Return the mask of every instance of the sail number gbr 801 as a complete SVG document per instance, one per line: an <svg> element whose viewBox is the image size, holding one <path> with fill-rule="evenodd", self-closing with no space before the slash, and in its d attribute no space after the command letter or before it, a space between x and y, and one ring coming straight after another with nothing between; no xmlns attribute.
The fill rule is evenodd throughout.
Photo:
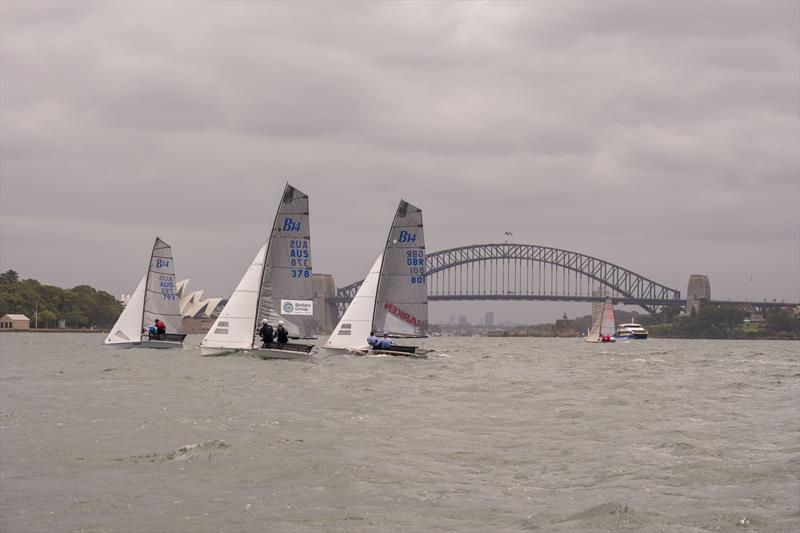
<svg viewBox="0 0 800 533"><path fill-rule="evenodd" d="M409 273L410 275L409 279L412 284L424 284L425 282L424 270L425 264L425 255L423 250L407 250L406 253L407 256L406 261L409 268Z"/></svg>
<svg viewBox="0 0 800 533"><path fill-rule="evenodd" d="M289 264L292 278L307 278L311 277L311 261L308 241L305 239L289 239Z"/></svg>

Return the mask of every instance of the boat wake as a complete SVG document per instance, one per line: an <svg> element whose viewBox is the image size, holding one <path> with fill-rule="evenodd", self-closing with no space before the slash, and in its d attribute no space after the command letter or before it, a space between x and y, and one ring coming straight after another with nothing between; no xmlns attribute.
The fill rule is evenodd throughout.
<svg viewBox="0 0 800 533"><path fill-rule="evenodd" d="M160 463L170 461L180 461L191 460L197 457L201 456L210 461L213 454L218 451L231 447L222 440L213 440L200 443L183 446L166 453L155 453L132 456L120 458L116 458L114 462L121 463L137 464L140 463Z"/></svg>

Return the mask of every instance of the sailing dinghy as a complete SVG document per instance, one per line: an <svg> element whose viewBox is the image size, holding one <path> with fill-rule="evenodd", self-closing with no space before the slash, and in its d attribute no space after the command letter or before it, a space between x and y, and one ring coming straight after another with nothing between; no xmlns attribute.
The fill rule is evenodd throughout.
<svg viewBox="0 0 800 533"><path fill-rule="evenodd" d="M366 340L372 330L378 335L385 332L393 339L427 338L428 317L427 286L425 272L425 247L422 212L419 208L401 200L394 218L383 252L379 255L325 346L326 351L351 353L358 355L383 355L423 357L432 350L424 350L416 346L395 344L388 349L372 349Z"/></svg>
<svg viewBox="0 0 800 533"><path fill-rule="evenodd" d="M148 271L139 283L126 306L104 342L108 346L122 348L138 347L143 348L181 348L186 335L182 331L182 320L175 288L175 279L173 255L170 245L156 237L151 255ZM156 319L163 321L168 332L152 339L146 332L148 327L154 324Z"/></svg>
<svg viewBox="0 0 800 533"><path fill-rule="evenodd" d="M282 320L291 340L314 339L313 295L309 219L309 204L307 195L287 184L281 199L268 240L260 249L225 306L200 345L202 355L220 355L241 351L252 351L263 358L292 359L307 357L315 345L303 342L273 343L265 347L255 331L265 318L272 327Z"/></svg>
<svg viewBox="0 0 800 533"><path fill-rule="evenodd" d="M601 310L594 319L591 328L585 337L585 341L594 343L605 342L615 342L614 334L616 330L612 299L606 298Z"/></svg>

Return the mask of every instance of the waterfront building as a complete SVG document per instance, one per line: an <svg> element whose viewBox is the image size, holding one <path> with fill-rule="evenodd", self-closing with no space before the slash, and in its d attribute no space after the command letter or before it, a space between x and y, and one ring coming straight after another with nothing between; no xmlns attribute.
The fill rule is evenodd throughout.
<svg viewBox="0 0 800 533"><path fill-rule="evenodd" d="M22 314L6 314L0 318L0 330L26 330L30 329L30 319L26 316Z"/></svg>

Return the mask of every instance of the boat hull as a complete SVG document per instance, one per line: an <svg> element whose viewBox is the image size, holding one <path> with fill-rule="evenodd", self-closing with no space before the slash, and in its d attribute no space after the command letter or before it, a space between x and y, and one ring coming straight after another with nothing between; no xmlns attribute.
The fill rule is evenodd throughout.
<svg viewBox="0 0 800 533"><path fill-rule="evenodd" d="M135 348L162 349L182 349L183 347L182 342L165 340L149 339L151 340L144 340L140 343L132 345Z"/></svg>
<svg viewBox="0 0 800 533"><path fill-rule="evenodd" d="M288 343L282 345L276 344L269 347L263 347L252 350L255 354L264 359L303 359L309 357L314 345Z"/></svg>
<svg viewBox="0 0 800 533"><path fill-rule="evenodd" d="M612 336L609 340L597 339L591 339L587 337L583 339L586 341L584 342L593 343L612 343L616 341L617 340L613 337Z"/></svg>
<svg viewBox="0 0 800 533"><path fill-rule="evenodd" d="M119 343L104 343L104 347L108 348L117 349L129 349L140 343L134 342L121 342Z"/></svg>
<svg viewBox="0 0 800 533"><path fill-rule="evenodd" d="M648 338L648 333L619 333L615 336L620 340L631 339L644 340Z"/></svg>
<svg viewBox="0 0 800 533"><path fill-rule="evenodd" d="M235 353L242 350L231 348L217 347L205 346L201 346L201 355L206 356L219 356L231 354Z"/></svg>

